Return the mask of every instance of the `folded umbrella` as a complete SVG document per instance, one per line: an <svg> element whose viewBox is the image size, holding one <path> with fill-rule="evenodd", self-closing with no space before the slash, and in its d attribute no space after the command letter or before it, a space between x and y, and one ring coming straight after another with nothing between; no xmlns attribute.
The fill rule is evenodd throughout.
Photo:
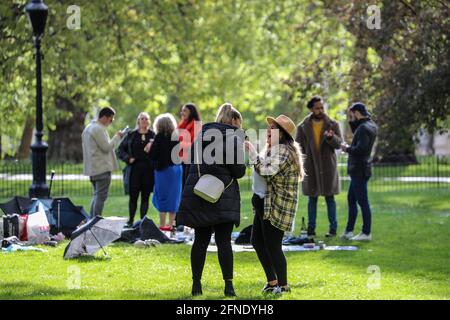
<svg viewBox="0 0 450 320"><path fill-rule="evenodd" d="M74 258L83 255L92 255L100 249L107 255L104 247L120 237L122 229L126 223L126 218L112 217L104 218L96 215L95 217L72 233L71 237L71 241L67 246L64 253L64 259Z"/></svg>

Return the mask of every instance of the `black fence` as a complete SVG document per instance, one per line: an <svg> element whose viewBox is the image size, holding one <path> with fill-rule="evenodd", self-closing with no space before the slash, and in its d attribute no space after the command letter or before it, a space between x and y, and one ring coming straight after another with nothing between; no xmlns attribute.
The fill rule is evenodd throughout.
<svg viewBox="0 0 450 320"><path fill-rule="evenodd" d="M375 165L373 169L373 175L370 181L370 192L406 190L422 190L437 189L450 190L450 156L418 156L418 164L412 165L395 165L391 164ZM88 177L83 175L83 165L71 163L47 163L47 169L49 174L54 169L55 173L51 188L51 196L92 196L92 187ZM30 161L0 161L0 198L7 198L17 195L27 196L32 180L32 167ZM122 172L118 171L113 173L110 191L110 196L117 196L124 195ZM346 155L340 155L338 163L342 190L346 190L350 181L346 171ZM240 180L241 190L251 190L251 169L249 168L245 177ZM50 186L50 174L47 175L47 182Z"/></svg>

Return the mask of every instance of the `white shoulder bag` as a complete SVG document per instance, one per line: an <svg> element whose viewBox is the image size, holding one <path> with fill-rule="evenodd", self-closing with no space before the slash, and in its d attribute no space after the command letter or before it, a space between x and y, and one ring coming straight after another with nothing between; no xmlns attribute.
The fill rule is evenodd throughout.
<svg viewBox="0 0 450 320"><path fill-rule="evenodd" d="M197 164L199 180L194 187L194 194L207 201L211 203L216 203L220 198L225 189L229 187L232 183L234 179L231 179L230 183L225 187L224 183L219 179L213 175L209 174L201 175L200 170L200 166L201 165Z"/></svg>

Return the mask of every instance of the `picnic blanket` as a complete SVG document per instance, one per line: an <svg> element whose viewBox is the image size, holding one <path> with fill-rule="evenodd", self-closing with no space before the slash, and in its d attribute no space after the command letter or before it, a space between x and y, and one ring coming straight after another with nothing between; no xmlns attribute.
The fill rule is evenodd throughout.
<svg viewBox="0 0 450 320"><path fill-rule="evenodd" d="M317 245L312 248L307 248L302 245L294 245L284 246L283 244L282 248L283 252L294 252L317 251L321 250L334 251L355 251L359 248L355 246L326 246L322 249ZM233 252L255 252L254 248L250 245L238 245L233 243L232 248ZM217 246L213 245L209 245L207 249L208 252L217 252ZM191 241L186 243L190 245L194 243Z"/></svg>

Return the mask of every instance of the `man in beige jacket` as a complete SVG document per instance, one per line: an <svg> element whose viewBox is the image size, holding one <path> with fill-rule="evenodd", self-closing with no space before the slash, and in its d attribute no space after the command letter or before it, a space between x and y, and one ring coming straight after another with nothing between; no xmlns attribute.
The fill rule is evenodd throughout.
<svg viewBox="0 0 450 320"><path fill-rule="evenodd" d="M94 189L93 199L91 203L90 214L92 218L97 215L101 216L106 199L107 199L109 187L111 182L111 175L113 171L119 169L118 164L114 150L117 148L123 135L121 131L117 132L111 140L106 128L114 122L115 110L109 107L105 107L100 110L98 118L87 125L82 134L83 159L84 167L84 175L89 176Z"/></svg>

